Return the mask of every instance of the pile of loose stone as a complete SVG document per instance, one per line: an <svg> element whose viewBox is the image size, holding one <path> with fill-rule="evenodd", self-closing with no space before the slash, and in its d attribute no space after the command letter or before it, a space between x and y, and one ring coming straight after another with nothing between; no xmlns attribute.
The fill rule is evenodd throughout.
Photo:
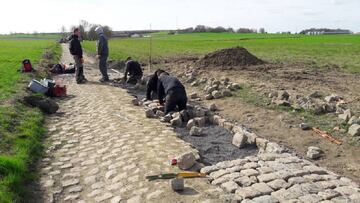
<svg viewBox="0 0 360 203"><path fill-rule="evenodd" d="M206 94L205 99L209 100L214 99L219 99L225 97L229 97L233 96L232 90L233 91L235 91L240 89L241 88L239 84L230 82L229 78L223 78L220 80L216 80L215 78L211 78L207 83L205 87L204 86L204 91Z"/></svg>
<svg viewBox="0 0 360 203"><path fill-rule="evenodd" d="M205 94L206 94L205 98L206 100L219 99L225 97L229 97L234 96L232 92L237 90L241 88L241 87L238 83L234 83L230 81L230 79L225 77L219 80L215 78L202 78L198 79L197 77L199 76L198 70L190 66L187 69L184 73L180 74L179 76L185 79L186 83L190 83L192 87L203 85L205 85L204 89L203 89Z"/></svg>
<svg viewBox="0 0 360 203"><path fill-rule="evenodd" d="M177 127L182 127L186 126L190 131L194 126L194 129L192 131L194 136L198 135L201 130L195 127L204 127L208 124L213 124L214 111L218 110L216 106L217 105L213 104L208 108L202 107L198 105L195 106L191 105L187 105L187 109L179 112L172 112L166 115L164 113L164 106L159 106L157 101L150 101L142 102L137 99L133 99L133 105L144 106L145 114L146 118L159 118L163 122L171 123L172 126Z"/></svg>
<svg viewBox="0 0 360 203"><path fill-rule="evenodd" d="M346 124L350 126L348 130L348 134L355 136L360 136L360 117L353 115L350 109L345 107L343 98L335 94L332 94L323 98L321 94L317 91L313 92L313 93L306 97L298 95L293 98L292 99L290 95L287 91L283 90L277 92L269 93L269 97L272 99L272 103L281 106L285 106L292 107L296 110L301 110L301 109L314 111L315 114L318 115L329 113L333 113L338 114L339 119L346 123ZM309 126L300 127L304 129L309 129Z"/></svg>

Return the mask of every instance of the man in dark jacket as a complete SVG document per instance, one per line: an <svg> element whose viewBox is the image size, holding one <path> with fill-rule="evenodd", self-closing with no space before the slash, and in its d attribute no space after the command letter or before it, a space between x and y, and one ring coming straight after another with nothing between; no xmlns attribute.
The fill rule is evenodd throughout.
<svg viewBox="0 0 360 203"><path fill-rule="evenodd" d="M165 100L165 114L169 114L167 113L174 111L177 106L179 111L186 109L187 103L187 97L186 93L185 88L179 80L175 77L170 75L164 71L159 71L157 72L158 78L158 87L157 87L159 102L162 106L164 103L164 97L166 97Z"/></svg>
<svg viewBox="0 0 360 203"><path fill-rule="evenodd" d="M74 30L74 34L70 37L70 43L69 48L70 52L73 56L75 62L76 74L76 81L78 84L82 84L86 82L87 81L84 75L83 68L83 64L84 62L83 57L83 53L80 41L79 42L79 38L81 35L79 28L75 28Z"/></svg>
<svg viewBox="0 0 360 203"><path fill-rule="evenodd" d="M126 81L126 83L135 85L141 79L143 75L143 72L140 64L136 61L132 60L131 56L130 58L129 56L126 61L126 67L124 77L124 81ZM128 74L131 77L127 78Z"/></svg>
<svg viewBox="0 0 360 203"><path fill-rule="evenodd" d="M159 70L156 70L154 74L150 76L149 81L148 79L147 85L146 100L150 100L157 99L157 92L158 78L157 73L163 70L157 69Z"/></svg>
<svg viewBox="0 0 360 203"><path fill-rule="evenodd" d="M104 34L103 28L100 26L95 29L95 31L99 37L97 43L97 57L99 60L99 68L102 75L102 77L100 80L100 82L105 82L109 81L109 79L107 71L107 59L109 54L108 41Z"/></svg>

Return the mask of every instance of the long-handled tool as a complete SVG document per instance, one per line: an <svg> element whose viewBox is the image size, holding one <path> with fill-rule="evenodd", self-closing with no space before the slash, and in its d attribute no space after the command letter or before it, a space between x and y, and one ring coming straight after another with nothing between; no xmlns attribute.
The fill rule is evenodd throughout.
<svg viewBox="0 0 360 203"><path fill-rule="evenodd" d="M156 175L150 176L146 176L146 180L147 179L150 181L161 179L172 179L177 177L188 178L205 177L206 177L206 174L202 173L192 172L181 172L179 173L169 173Z"/></svg>
<svg viewBox="0 0 360 203"><path fill-rule="evenodd" d="M336 139L326 132L316 128L312 128L313 131L319 135L338 145L341 145L342 143L342 141Z"/></svg>

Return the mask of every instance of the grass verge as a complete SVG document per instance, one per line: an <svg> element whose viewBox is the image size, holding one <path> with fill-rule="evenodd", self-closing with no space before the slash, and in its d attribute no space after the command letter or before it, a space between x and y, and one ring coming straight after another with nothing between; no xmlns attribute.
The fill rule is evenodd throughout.
<svg viewBox="0 0 360 203"><path fill-rule="evenodd" d="M28 190L24 185L33 178L34 174L30 169L32 166L41 155L42 151L42 137L45 131L43 125L44 117L40 110L33 108L29 108L13 98L18 98L24 94L25 81L29 81L32 77L41 77L46 75L42 68L37 68L38 72L35 74L22 74L13 70L19 67L18 63L11 62L14 64L6 64L7 70L11 73L6 77L0 78L0 92L5 89L6 95L0 99L0 203L17 202L25 202L24 197L27 197ZM56 62L59 58L61 50L59 45L52 42L48 44L46 52L52 52L52 58L46 60ZM29 54L33 58L39 59L44 51L43 47L34 46L34 51ZM34 65L38 64L38 60L34 60ZM44 42L38 42L43 45ZM9 80L4 82L5 78ZM13 58L14 61L19 59ZM40 48L42 51L38 52Z"/></svg>

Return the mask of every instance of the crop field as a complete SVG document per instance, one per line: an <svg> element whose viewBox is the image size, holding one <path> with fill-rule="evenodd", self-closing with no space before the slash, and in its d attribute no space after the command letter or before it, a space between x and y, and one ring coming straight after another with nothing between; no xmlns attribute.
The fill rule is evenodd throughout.
<svg viewBox="0 0 360 203"><path fill-rule="evenodd" d="M45 49L49 49L59 53L61 48L52 40L29 40L4 38L0 40L0 202L20 202L26 191L23 187L24 182L31 178L28 168L36 159L40 155L41 149L41 138L44 132L42 125L43 117L42 113L38 110L27 107L15 100L24 93L25 86L35 74L24 74L18 71L21 66L21 61L26 58L30 59L35 68Z"/></svg>
<svg viewBox="0 0 360 203"><path fill-rule="evenodd" d="M273 62L300 63L307 63L316 68L320 68L327 65L336 65L347 71L354 72L360 72L360 35L325 35L313 36L299 35L277 34L247 34L225 33L199 33L171 35L163 33L156 33L152 35L152 56L156 59L163 59L168 57L191 56L200 56L215 50L228 47L239 46L244 47L257 56L265 60ZM150 38L141 38L111 39L109 44L110 48L110 58L115 59L124 60L128 55L146 63L149 59L150 45ZM84 48L91 52L95 52L95 43L87 41L83 43Z"/></svg>

